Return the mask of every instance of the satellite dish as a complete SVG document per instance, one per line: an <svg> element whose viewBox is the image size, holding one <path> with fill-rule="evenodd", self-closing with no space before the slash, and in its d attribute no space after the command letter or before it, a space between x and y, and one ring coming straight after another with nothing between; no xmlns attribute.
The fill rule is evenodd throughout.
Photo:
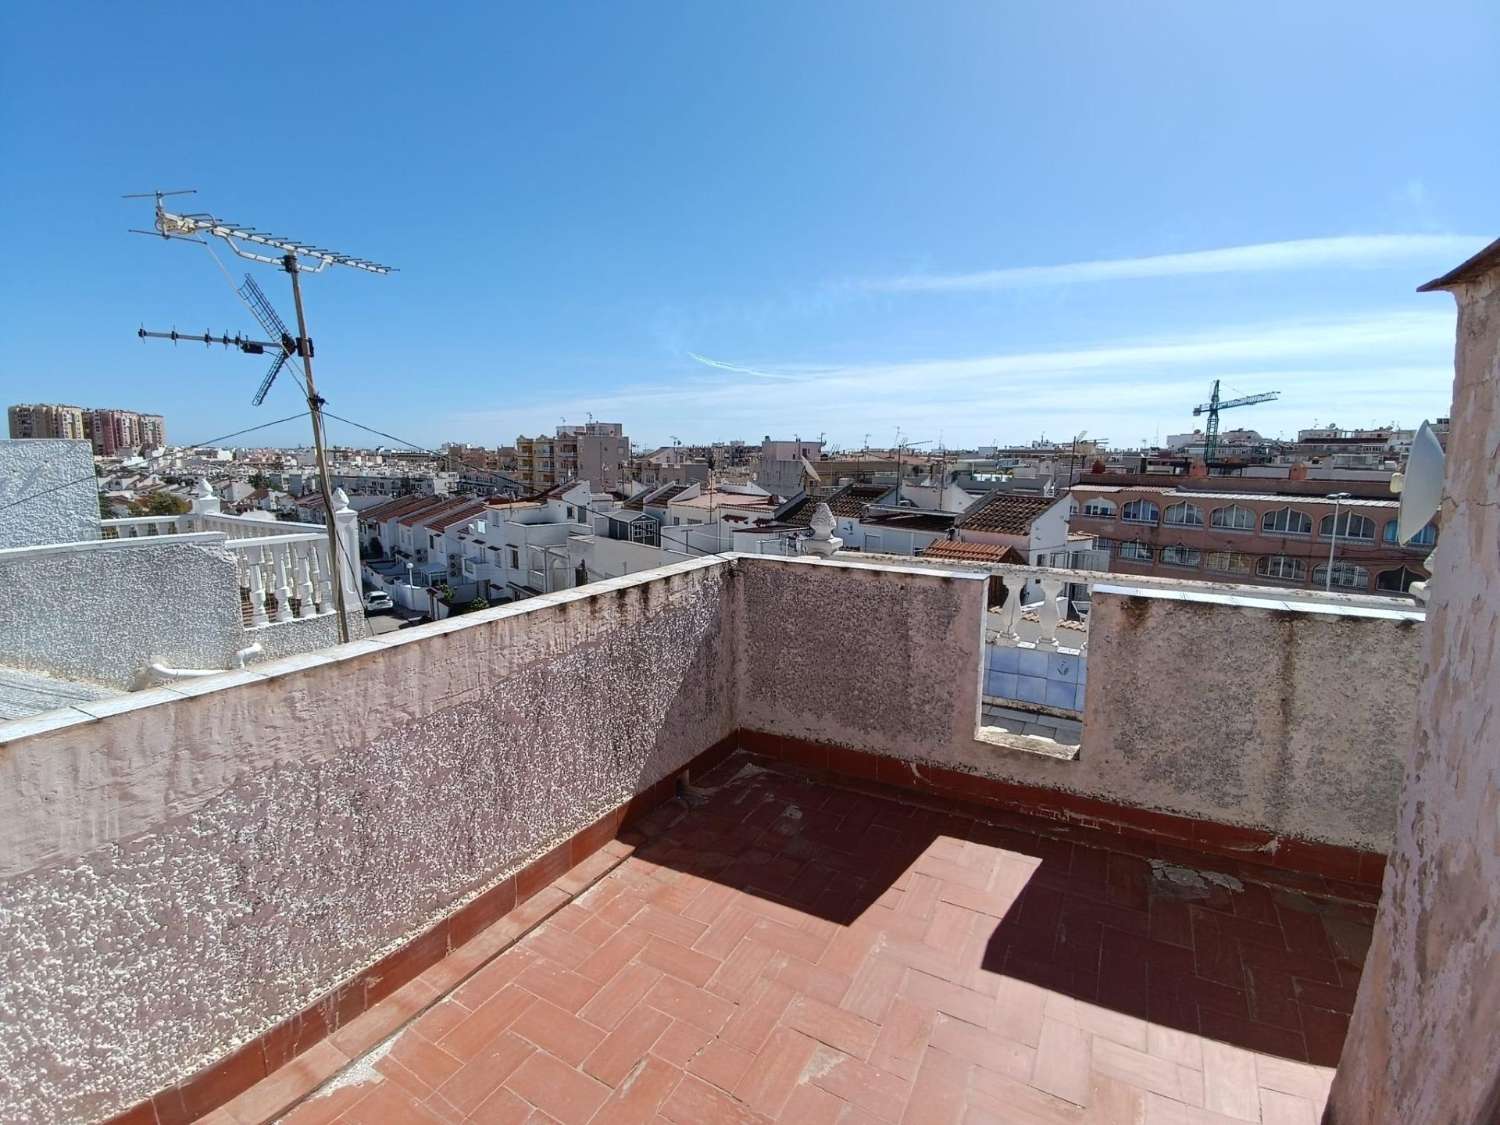
<svg viewBox="0 0 1500 1125"><path fill-rule="evenodd" d="M1423 530L1438 511L1443 491L1445 458L1442 447L1430 425L1424 421L1415 436L1405 472L1393 480L1393 487L1399 483L1401 499L1397 530L1398 543L1407 544Z"/></svg>

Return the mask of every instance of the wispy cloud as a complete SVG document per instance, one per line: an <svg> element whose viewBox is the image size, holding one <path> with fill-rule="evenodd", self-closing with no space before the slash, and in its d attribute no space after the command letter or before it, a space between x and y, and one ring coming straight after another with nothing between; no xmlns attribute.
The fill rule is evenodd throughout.
<svg viewBox="0 0 1500 1125"><path fill-rule="evenodd" d="M622 420L633 437L651 439L685 425L710 423L718 437L796 429L804 433L825 430L854 443L863 430L923 425L945 428L950 441L975 442L1072 426L1131 440L1178 413L1190 429L1190 407L1205 397L1210 380L1219 376L1240 391L1282 390L1282 402L1258 409L1258 418L1294 427L1342 402L1361 416L1356 421L1406 419L1446 410L1453 322L1451 309L1378 312L1342 318L1300 319L1224 326L1213 330L1117 339L1090 346L888 362L869 358L840 364L762 363L747 372L786 381L773 395L757 378L641 382L587 399L594 412ZM461 417L464 424L532 419L533 426L579 407L578 398L545 399ZM733 374L740 365L715 360L707 365Z"/></svg>
<svg viewBox="0 0 1500 1125"><path fill-rule="evenodd" d="M802 376L785 372L772 372L740 366L713 359L688 350L687 355L696 362L707 367L732 373L741 374L767 379L795 381Z"/></svg>
<svg viewBox="0 0 1500 1125"><path fill-rule="evenodd" d="M1086 261L1054 265L1013 267L959 274L922 273L859 280L846 283L846 288L873 293L955 292L1009 289L1215 274L1276 272L1338 268L1368 268L1421 258L1462 259L1487 243L1484 237L1434 234L1387 234L1327 237L1263 243L1181 253Z"/></svg>

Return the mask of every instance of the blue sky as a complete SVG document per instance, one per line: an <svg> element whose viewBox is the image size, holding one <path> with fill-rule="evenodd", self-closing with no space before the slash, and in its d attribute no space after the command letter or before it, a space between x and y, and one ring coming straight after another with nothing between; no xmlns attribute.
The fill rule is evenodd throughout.
<svg viewBox="0 0 1500 1125"><path fill-rule="evenodd" d="M125 233L149 222L149 205L121 192L196 186L196 207L401 267L391 278L332 270L306 283L320 388L335 412L417 441L499 441L593 416L623 422L637 442L823 433L842 446L889 443L896 433L956 445L1091 433L1124 445L1186 429L1215 376L1236 392L1280 389L1281 401L1225 416L1273 434L1313 423L1413 423L1449 408L1452 301L1412 290L1500 233L1497 217L1500 5L1470 3L859 3L35 5L0 15L0 149L6 334L0 376L8 400L61 400L162 411L174 440L197 440L298 410L290 379L259 410L248 405L264 364L252 356L136 341L135 328L252 329L208 252ZM250 266L286 319L292 314L283 276ZM265 440L301 442L306 423L285 424Z"/></svg>

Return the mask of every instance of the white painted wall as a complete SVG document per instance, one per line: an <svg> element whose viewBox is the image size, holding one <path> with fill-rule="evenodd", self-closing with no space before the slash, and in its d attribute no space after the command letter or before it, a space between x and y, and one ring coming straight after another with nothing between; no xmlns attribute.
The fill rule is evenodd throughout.
<svg viewBox="0 0 1500 1125"><path fill-rule="evenodd" d="M0 548L19 547L100 539L98 492L90 442L58 439L21 439L0 441Z"/></svg>
<svg viewBox="0 0 1500 1125"><path fill-rule="evenodd" d="M232 669L236 652L245 645L236 565L221 533L119 540L0 550L0 588L7 592L0 620L0 663L127 689L141 685L150 662L191 669Z"/></svg>

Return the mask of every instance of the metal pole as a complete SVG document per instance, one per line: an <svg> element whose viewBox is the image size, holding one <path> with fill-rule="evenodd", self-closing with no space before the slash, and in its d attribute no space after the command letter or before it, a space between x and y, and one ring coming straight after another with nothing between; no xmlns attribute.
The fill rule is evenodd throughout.
<svg viewBox="0 0 1500 1125"><path fill-rule="evenodd" d="M1351 495L1347 493L1336 493L1331 496L1335 503L1329 557L1325 578L1325 592L1331 592L1335 554L1338 536L1338 526L1337 522L1341 501Z"/></svg>
<svg viewBox="0 0 1500 1125"><path fill-rule="evenodd" d="M306 390L320 481L320 490L325 506L330 561L335 573L334 592L340 644L350 641L342 575L342 566L352 566L352 560L342 559L343 553L334 516L332 483L325 449L321 408L323 401L316 393L312 367L311 345L308 336L300 285L300 268L295 254L287 254L283 259L283 268L290 275L298 327L298 349L304 371Z"/></svg>

